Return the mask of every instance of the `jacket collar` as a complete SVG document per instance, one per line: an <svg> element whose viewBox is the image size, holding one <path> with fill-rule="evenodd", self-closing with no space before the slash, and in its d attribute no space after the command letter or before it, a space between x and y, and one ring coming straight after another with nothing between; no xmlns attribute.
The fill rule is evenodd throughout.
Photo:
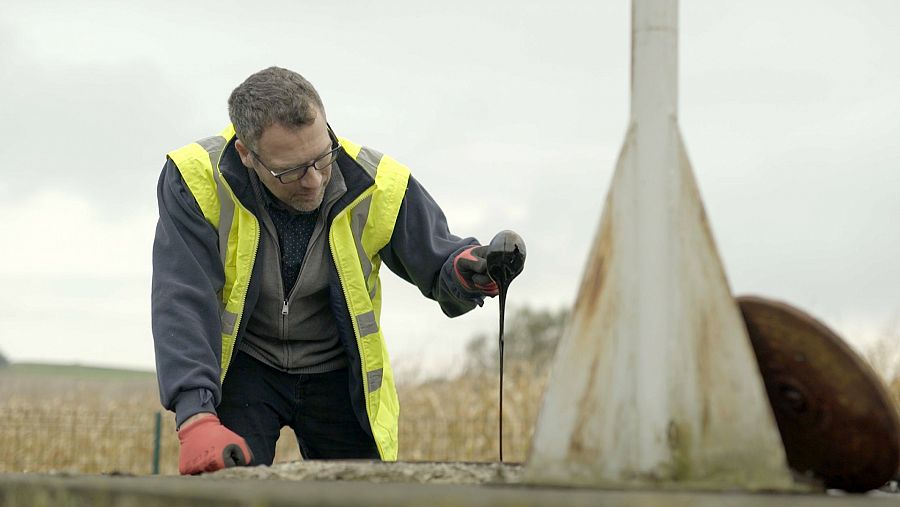
<svg viewBox="0 0 900 507"><path fill-rule="evenodd" d="M364 191L374 184L374 179L351 157L342 151L339 155L336 166L337 171L333 171L332 180L326 188L325 200L329 202L333 199L338 199L328 212L329 222L343 209ZM255 214L259 212L257 201L250 178L250 169L243 164L234 145L236 137L232 137L225 146L219 162L219 168L237 198L246 208ZM340 173L336 178L335 173Z"/></svg>
<svg viewBox="0 0 900 507"><path fill-rule="evenodd" d="M265 206L269 211L273 208L283 210L293 214L304 213L295 210L277 198L260 180L256 172L248 168L245 168L251 183L255 198ZM335 163L332 168L330 180L326 186L322 202L319 208L313 212L318 213L322 211L327 213L333 203L339 199L347 190L345 182L339 164Z"/></svg>

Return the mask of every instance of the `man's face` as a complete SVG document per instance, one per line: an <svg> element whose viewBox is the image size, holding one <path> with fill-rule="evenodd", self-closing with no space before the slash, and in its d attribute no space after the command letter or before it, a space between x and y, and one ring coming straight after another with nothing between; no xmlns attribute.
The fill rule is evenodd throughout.
<svg viewBox="0 0 900 507"><path fill-rule="evenodd" d="M319 112L312 124L298 128L288 127L278 124L271 125L263 131L254 154L239 140L235 144L245 166L252 168L269 191L284 203L299 211L312 211L319 207L323 201L325 189L331 177L332 165L321 171L310 167L303 177L289 183L283 183L269 171L278 173L300 166L309 164L326 154L332 149L332 144L323 114Z"/></svg>

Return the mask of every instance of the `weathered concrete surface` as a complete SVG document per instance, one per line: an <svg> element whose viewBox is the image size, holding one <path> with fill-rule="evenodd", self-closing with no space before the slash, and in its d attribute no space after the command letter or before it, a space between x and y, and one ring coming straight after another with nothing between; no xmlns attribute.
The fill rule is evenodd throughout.
<svg viewBox="0 0 900 507"><path fill-rule="evenodd" d="M498 484L502 480L518 481L519 466L512 465L448 463L401 464L318 462L230 470L200 477L123 477L72 475L0 474L0 507L36 506L99 507L124 506L175 507L205 505L220 507L256 506L417 506L539 506L700 507L726 505L740 507L896 506L900 504L900 496L882 493L858 496L636 491L534 487L517 484ZM460 484L419 483L424 480L464 482Z"/></svg>
<svg viewBox="0 0 900 507"><path fill-rule="evenodd" d="M213 479L276 479L296 481L361 481L377 483L397 482L403 483L456 484L515 484L521 482L522 466L517 464L446 462L400 462L388 463L377 461L300 461L276 465L269 467L245 467L228 469L204 476Z"/></svg>

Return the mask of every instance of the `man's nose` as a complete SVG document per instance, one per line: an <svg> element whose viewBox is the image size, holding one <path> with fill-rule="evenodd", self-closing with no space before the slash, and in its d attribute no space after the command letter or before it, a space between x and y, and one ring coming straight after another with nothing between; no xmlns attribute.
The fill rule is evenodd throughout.
<svg viewBox="0 0 900 507"><path fill-rule="evenodd" d="M322 180L322 176L321 171L319 171L311 167L306 170L306 174L298 181L304 188L308 188L313 189L318 188L321 184Z"/></svg>

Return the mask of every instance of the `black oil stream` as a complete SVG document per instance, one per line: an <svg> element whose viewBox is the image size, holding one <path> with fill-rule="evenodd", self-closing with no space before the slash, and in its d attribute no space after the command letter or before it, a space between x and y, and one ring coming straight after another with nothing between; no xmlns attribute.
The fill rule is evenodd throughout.
<svg viewBox="0 0 900 507"><path fill-rule="evenodd" d="M499 297L499 438L499 460L503 463L503 388L504 366L504 331L506 299L509 286L514 278L522 271L525 258L525 250L524 243L518 235L511 231L502 231L491 242L491 251L487 255L487 269L489 277L498 285Z"/></svg>

